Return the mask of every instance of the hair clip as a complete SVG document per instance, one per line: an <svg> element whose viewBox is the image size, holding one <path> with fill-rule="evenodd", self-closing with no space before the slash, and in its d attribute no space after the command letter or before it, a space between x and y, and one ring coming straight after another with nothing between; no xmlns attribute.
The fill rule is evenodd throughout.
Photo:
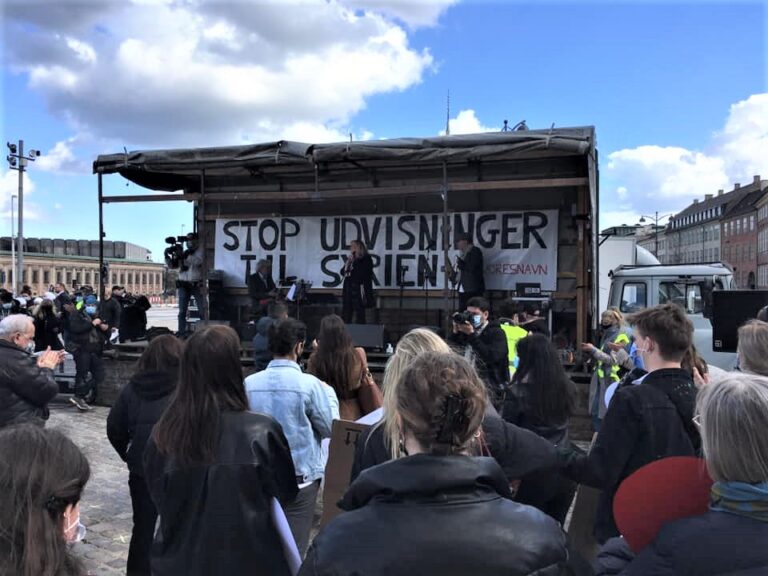
<svg viewBox="0 0 768 576"><path fill-rule="evenodd" d="M45 508L54 513L57 509L58 500L55 496L51 495L46 501L44 505Z"/></svg>

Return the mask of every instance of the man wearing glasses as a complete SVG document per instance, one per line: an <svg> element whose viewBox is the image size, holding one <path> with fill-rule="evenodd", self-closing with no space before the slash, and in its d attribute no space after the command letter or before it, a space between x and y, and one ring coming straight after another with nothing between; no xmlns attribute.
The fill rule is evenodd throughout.
<svg viewBox="0 0 768 576"><path fill-rule="evenodd" d="M24 422L30 422L43 426L49 415L47 404L58 394L58 386L53 377L53 370L63 359L64 351L53 351L49 348L38 356L33 356L35 331L33 319L26 315L17 314L4 317L0 323L0 428L13 424Z"/></svg>

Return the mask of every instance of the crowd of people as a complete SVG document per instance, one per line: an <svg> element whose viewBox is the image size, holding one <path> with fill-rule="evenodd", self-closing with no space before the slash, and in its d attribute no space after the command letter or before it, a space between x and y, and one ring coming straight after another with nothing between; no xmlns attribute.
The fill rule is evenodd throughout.
<svg viewBox="0 0 768 576"><path fill-rule="evenodd" d="M229 326L204 325L184 340L168 334L152 339L107 418L107 435L118 455L127 463L134 524L127 566L127 574L284 574L308 576L368 574L701 574L760 574L768 572L768 552L754 545L768 529L768 445L763 434L768 421L768 323L754 319L739 329L738 370L726 372L707 367L692 346L693 327L682 308L669 304L645 309L625 319L617 309L602 314L599 344L583 343L582 353L595 364L588 406L596 434L588 453L572 442L569 429L578 396L544 320L535 310L510 311L501 322L493 321L489 301L472 295L445 339L425 327L406 332L387 361L381 386L371 376L365 351L355 347L343 319L332 314L323 318L316 338L279 303L268 304L259 325L254 374L243 377L240 337ZM0 509L0 574L85 574L71 545L84 535L78 508L90 468L81 451L61 433L43 428L47 403L56 392L49 377L61 353L49 348L35 358L27 352L36 346L37 326L33 317L16 314L0 321L0 489L8 500ZM676 456L703 458L713 482L708 513L667 523L644 550L631 549L617 525L613 502L622 483L650 463ZM325 445L338 419L372 423L357 440L340 513L311 538L328 457ZM584 558L563 530L579 484L601 490L592 532L601 549L595 558ZM85 296L81 315L72 299L64 299L62 331L80 334L79 314L87 320L91 304ZM114 327L108 320L93 318L89 334L102 334Z"/></svg>
<svg viewBox="0 0 768 576"><path fill-rule="evenodd" d="M146 335L146 312L151 306L145 296L134 297L126 293L124 287L113 286L104 300L99 301L92 287L87 285L68 291L64 284L58 283L47 292L39 296L32 296L30 287L24 286L18 298L5 290L0 290L0 300L3 304L0 319L9 323L8 330L16 334L32 333L32 340L23 347L27 352L38 355L50 350L61 352L57 357L60 364L66 353L71 354L75 367L74 395L71 399L72 404L82 411L88 411L96 400L97 392L105 377L102 357L104 350L117 340L135 339Z"/></svg>

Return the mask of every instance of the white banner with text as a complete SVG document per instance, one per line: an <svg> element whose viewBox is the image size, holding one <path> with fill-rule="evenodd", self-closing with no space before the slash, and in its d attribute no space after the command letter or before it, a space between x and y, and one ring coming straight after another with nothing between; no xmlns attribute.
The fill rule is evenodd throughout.
<svg viewBox="0 0 768 576"><path fill-rule="evenodd" d="M443 216L439 214L399 214L390 215L287 217L267 217L244 220L232 219L216 219L215 243L215 268L223 271L225 287L246 287L248 276L255 273L256 262L262 258L272 260L274 281L292 276L311 282L314 288L340 288L343 282L342 271L351 241L361 239L368 248L374 262L374 288L399 288L399 280L406 289L423 289L426 280L430 289L443 288ZM524 210L526 211L450 213L451 241L460 233L468 233L483 254L486 289L491 290L514 290L517 283L540 284L542 290L556 290L558 210ZM449 252L452 265L458 253L451 244Z"/></svg>

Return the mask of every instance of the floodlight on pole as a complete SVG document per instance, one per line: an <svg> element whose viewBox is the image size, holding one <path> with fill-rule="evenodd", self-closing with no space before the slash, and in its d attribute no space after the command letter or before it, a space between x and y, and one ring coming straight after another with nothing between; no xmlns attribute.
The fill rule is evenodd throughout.
<svg viewBox="0 0 768 576"><path fill-rule="evenodd" d="M18 144L7 142L7 146L10 152L7 157L10 169L19 171L18 190L18 233L17 237L18 255L14 272L15 293L20 294L23 287L23 257L24 247L23 224L23 176L29 161L34 161L41 155L40 150L32 149L25 155L24 150L24 141L19 139Z"/></svg>

